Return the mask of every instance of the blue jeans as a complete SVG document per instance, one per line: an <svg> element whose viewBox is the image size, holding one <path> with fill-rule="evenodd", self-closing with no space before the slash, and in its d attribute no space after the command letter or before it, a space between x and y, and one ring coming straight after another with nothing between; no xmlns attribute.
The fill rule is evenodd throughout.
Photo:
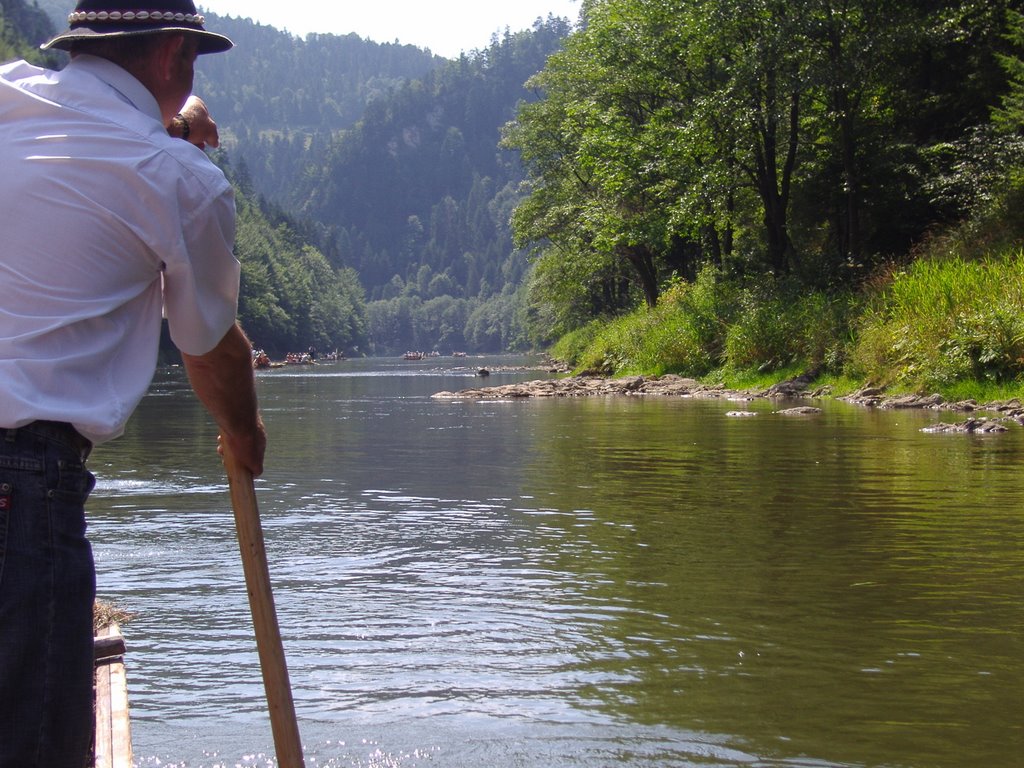
<svg viewBox="0 0 1024 768"><path fill-rule="evenodd" d="M92 613L95 594L95 572L91 547L86 538L84 504L96 481L83 465L88 449L77 444L71 431L64 432L43 421L17 429L0 429L0 768L81 768L91 762L93 722L93 648Z"/></svg>

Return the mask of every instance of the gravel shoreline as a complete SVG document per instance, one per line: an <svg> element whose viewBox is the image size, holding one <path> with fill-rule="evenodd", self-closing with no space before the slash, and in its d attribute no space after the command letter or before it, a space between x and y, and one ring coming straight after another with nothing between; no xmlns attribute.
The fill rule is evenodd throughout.
<svg viewBox="0 0 1024 768"><path fill-rule="evenodd" d="M455 392L445 391L436 393L433 398L443 400L509 400L530 398L620 396L682 397L726 400L738 402L766 399L781 401L810 400L833 397L828 387L809 389L812 377L802 376L775 384L764 390L733 390L720 385L707 385L690 378L669 374L662 376L638 376L615 378L599 376L572 376L492 386L472 387ZM923 430L935 432L993 433L1006 431L1011 424L1024 425L1024 406L1018 399L981 404L971 400L952 402L937 394L924 396L910 395L887 396L882 388L865 387L856 392L836 399L865 407L884 409L929 409L973 414L970 419L954 424L938 424ZM803 404L777 411L785 415L813 415L821 410L815 407ZM731 411L730 416L756 415L749 411ZM481 378L490 375L480 370Z"/></svg>

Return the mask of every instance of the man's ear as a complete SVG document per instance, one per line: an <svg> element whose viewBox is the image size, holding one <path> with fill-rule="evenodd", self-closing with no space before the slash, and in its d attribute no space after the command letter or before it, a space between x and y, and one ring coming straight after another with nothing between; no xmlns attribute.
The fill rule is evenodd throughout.
<svg viewBox="0 0 1024 768"><path fill-rule="evenodd" d="M158 49L156 60L158 77L165 83L177 76L178 64L185 39L184 34L166 34Z"/></svg>

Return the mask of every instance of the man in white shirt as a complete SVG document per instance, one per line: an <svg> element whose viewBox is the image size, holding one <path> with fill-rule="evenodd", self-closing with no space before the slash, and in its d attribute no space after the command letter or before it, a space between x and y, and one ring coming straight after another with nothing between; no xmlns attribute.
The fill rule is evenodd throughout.
<svg viewBox="0 0 1024 768"><path fill-rule="evenodd" d="M42 46L71 51L72 62L59 73L17 62L0 68L0 503L0 768L81 768L87 763L92 727L92 606L95 590L94 564L85 532L84 503L95 481L84 465L91 445L117 437L148 387L155 368L162 314L182 355L194 390L219 425L222 443L245 469L261 474L266 440L256 401L249 342L235 322L240 269L232 251L235 227L233 193L223 174L200 149L209 125L195 101L180 115L191 92L196 55L228 50L231 40L207 31L191 0L80 0L69 18L69 30Z"/></svg>

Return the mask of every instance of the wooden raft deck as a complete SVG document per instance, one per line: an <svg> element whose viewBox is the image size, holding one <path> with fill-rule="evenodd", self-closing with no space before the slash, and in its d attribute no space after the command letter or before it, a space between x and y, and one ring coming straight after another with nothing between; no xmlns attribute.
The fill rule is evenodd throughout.
<svg viewBox="0 0 1024 768"><path fill-rule="evenodd" d="M124 663L125 643L119 627L115 622L95 637L95 721L96 727L94 751L94 768L132 768L132 753L126 675Z"/></svg>

